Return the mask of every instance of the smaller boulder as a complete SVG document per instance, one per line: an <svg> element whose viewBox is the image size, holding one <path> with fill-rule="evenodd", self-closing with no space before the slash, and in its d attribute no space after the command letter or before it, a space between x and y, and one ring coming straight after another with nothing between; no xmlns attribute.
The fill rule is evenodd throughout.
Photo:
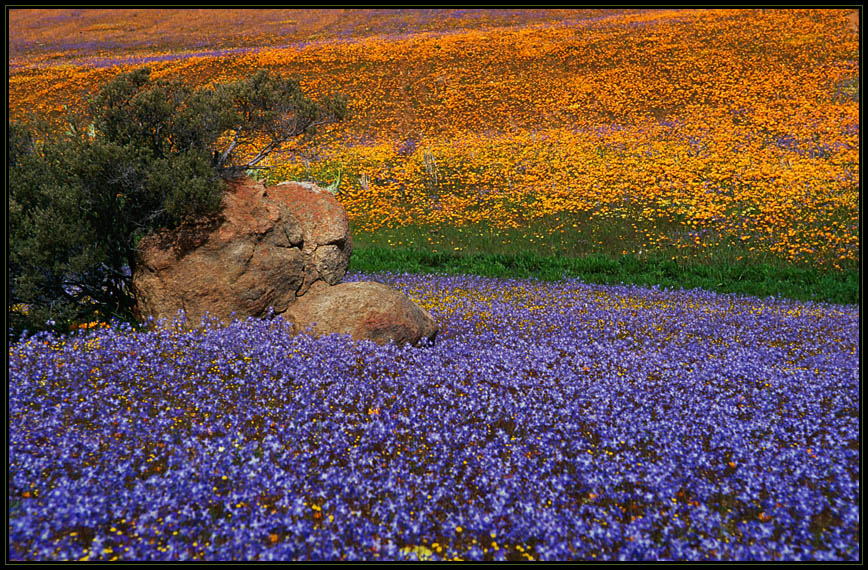
<svg viewBox="0 0 868 570"><path fill-rule="evenodd" d="M375 282L349 282L330 286L320 282L304 295L297 298L281 316L292 322L295 333L305 332L314 336L333 334L348 334L355 340L370 340L380 344L389 343L418 345L424 340L433 341L439 329L432 316L401 292L389 286Z"/></svg>

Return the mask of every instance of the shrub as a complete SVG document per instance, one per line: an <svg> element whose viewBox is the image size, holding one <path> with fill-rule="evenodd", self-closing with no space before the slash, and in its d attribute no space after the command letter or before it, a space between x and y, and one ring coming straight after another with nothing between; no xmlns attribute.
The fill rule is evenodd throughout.
<svg viewBox="0 0 868 570"><path fill-rule="evenodd" d="M135 267L135 247L142 237L158 229L176 227L184 218L217 212L227 179L255 167L267 156L295 137L312 135L317 126L344 119L347 101L339 95L316 102L305 95L297 81L262 71L233 83L195 89L178 81L153 80L147 67L116 76L88 103L83 113L70 115L66 130L53 129L38 121L7 125L10 237L7 307L18 307L10 313L10 334L17 335L24 330L65 329L74 323L115 318L132 322L135 297L130 283Z"/></svg>

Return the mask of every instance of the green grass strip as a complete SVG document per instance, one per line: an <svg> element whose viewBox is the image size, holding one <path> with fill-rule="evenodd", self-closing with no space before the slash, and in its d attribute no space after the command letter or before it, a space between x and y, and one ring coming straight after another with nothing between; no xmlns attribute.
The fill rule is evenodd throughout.
<svg viewBox="0 0 868 570"><path fill-rule="evenodd" d="M468 274L506 278L531 278L554 281L564 278L578 278L588 283L615 284L658 285L665 288L700 288L721 293L736 293L760 297L777 296L798 300L844 304L860 304L859 270L834 272L782 265L731 262L712 264L693 262L681 262L659 256L640 257L630 254L614 257L598 254L580 257L546 256L533 253L502 254L498 253L463 253L437 252L415 248L367 246L353 249L349 270L364 272Z"/></svg>

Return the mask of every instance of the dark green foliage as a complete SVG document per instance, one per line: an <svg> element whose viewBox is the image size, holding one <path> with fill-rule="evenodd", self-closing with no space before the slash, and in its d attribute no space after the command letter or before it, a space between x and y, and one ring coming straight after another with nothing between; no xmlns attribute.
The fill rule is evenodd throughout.
<svg viewBox="0 0 868 570"><path fill-rule="evenodd" d="M16 123L8 125L7 134L7 163L10 168L15 166L20 162L22 158L32 153L34 144L31 133L27 129Z"/></svg>
<svg viewBox="0 0 868 570"><path fill-rule="evenodd" d="M9 223L8 300L11 334L16 335L25 328L34 331L45 327L66 330L72 323L117 318L132 322L135 302L130 280L135 267L135 248L141 237L162 228L174 228L187 217L214 214L219 208L226 179L252 167L285 143L302 135L310 135L316 126L344 118L347 103L339 96L317 103L305 96L296 81L261 72L235 83L194 90L181 82L151 80L148 68L116 76L88 103L86 114L70 116L67 129L59 131L35 121L7 125L7 154Z"/></svg>

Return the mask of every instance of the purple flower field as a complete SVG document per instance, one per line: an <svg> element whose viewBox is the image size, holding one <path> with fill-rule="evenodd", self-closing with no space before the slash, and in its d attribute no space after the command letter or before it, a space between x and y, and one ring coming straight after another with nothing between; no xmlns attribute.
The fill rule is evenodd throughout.
<svg viewBox="0 0 868 570"><path fill-rule="evenodd" d="M434 315L442 327L435 345L420 348L381 346L340 337L292 337L282 318L243 321L191 331L137 332L119 327L62 337L37 335L12 346L9 355L9 557L13 560L455 560L860 560L860 472L859 307L644 288L432 275L352 274L347 280L380 280L401 289Z"/></svg>

